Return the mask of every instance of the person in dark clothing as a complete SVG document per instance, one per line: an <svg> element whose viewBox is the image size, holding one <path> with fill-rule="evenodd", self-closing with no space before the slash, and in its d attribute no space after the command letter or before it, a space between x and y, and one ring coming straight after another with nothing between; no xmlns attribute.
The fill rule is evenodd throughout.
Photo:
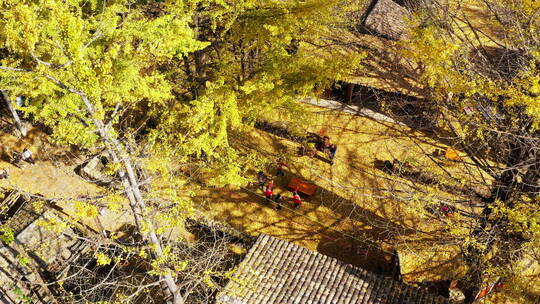
<svg viewBox="0 0 540 304"><path fill-rule="evenodd" d="M327 153L328 149L330 146L330 138L327 136L323 136L322 140L319 142L319 146L320 147L316 148L324 153Z"/></svg>
<svg viewBox="0 0 540 304"><path fill-rule="evenodd" d="M275 200L277 204L276 209L281 210L285 202L283 196L280 194L277 195Z"/></svg>
<svg viewBox="0 0 540 304"><path fill-rule="evenodd" d="M7 179L9 177L9 173L8 169L2 169L4 170L0 171L0 180L3 179Z"/></svg>
<svg viewBox="0 0 540 304"><path fill-rule="evenodd" d="M284 176L285 174L283 168L286 167L288 168L288 165L286 163L285 164L281 158L279 159L278 159L276 172L276 176Z"/></svg>
<svg viewBox="0 0 540 304"><path fill-rule="evenodd" d="M334 162L334 158L337 150L337 146L335 144L331 144L333 145L330 145L328 154L329 156L330 162L332 166Z"/></svg>
<svg viewBox="0 0 540 304"><path fill-rule="evenodd" d="M263 192L264 190L264 186L267 180L267 176L265 175L263 171L259 171L257 177L258 184L258 188L260 188Z"/></svg>

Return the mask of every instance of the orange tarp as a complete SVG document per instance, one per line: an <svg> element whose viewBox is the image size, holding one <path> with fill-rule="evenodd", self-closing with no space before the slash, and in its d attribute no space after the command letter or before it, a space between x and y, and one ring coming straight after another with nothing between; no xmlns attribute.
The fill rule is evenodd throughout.
<svg viewBox="0 0 540 304"><path fill-rule="evenodd" d="M459 151L449 148L447 148L445 153L445 157L450 160L458 161L462 159L461 158L459 155Z"/></svg>
<svg viewBox="0 0 540 304"><path fill-rule="evenodd" d="M288 187L293 188L291 189L296 189L300 192L309 196L313 195L316 191L317 187L315 184L308 182L298 178L292 177L288 185Z"/></svg>

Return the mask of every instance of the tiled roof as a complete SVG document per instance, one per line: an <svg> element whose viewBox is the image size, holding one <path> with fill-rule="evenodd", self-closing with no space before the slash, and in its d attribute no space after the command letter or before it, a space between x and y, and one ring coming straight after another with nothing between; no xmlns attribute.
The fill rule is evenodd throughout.
<svg viewBox="0 0 540 304"><path fill-rule="evenodd" d="M387 37L398 40L404 35L406 25L405 20L409 14L408 10L391 0L378 0L371 2L375 5L365 20L365 25L374 32Z"/></svg>
<svg viewBox="0 0 540 304"><path fill-rule="evenodd" d="M278 239L267 235L261 234L240 265L235 277L229 282L223 291L218 294L216 304L223 304L327 304L408 303L431 304L448 303L447 299L430 294L424 290L395 281L342 262L336 259L309 250L289 242Z"/></svg>

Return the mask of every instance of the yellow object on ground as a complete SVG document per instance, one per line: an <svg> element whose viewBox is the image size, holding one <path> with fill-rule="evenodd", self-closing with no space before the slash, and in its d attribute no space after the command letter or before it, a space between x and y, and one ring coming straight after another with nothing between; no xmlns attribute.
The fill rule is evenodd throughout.
<svg viewBox="0 0 540 304"><path fill-rule="evenodd" d="M446 150L445 155L446 158L450 160L456 161L460 161L461 159L461 157L459 155L459 151L453 149L448 147Z"/></svg>

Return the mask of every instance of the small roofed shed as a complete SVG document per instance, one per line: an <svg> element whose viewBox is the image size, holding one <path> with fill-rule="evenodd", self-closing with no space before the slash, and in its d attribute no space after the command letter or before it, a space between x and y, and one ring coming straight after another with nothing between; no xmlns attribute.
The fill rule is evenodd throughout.
<svg viewBox="0 0 540 304"><path fill-rule="evenodd" d="M385 303L448 303L448 299L430 294L424 290L398 282L345 263L333 258L312 251L289 242L266 235L261 234L240 265L236 274L217 296L216 303L221 304L269 304L286 303L291 304L338 303L342 304Z"/></svg>
<svg viewBox="0 0 540 304"><path fill-rule="evenodd" d="M408 10L404 7L391 0L373 0L366 14L364 25L370 32L391 39L398 40L405 35L406 24L405 21L410 14Z"/></svg>

